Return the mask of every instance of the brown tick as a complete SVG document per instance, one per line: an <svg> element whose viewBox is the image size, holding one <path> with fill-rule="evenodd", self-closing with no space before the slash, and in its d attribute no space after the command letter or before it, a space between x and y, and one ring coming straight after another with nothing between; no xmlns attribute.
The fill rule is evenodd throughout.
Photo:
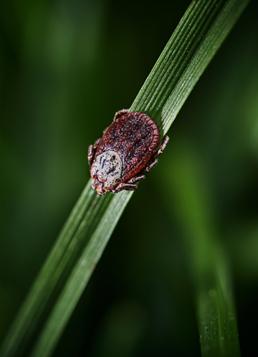
<svg viewBox="0 0 258 357"><path fill-rule="evenodd" d="M139 181L145 178L144 173L149 172L157 163L157 158L164 150L169 140L168 135L161 141L159 129L154 121L147 115L141 112L131 112L127 110L122 110L116 113L112 123L106 129L103 133L102 137L97 140L94 145L90 145L88 151L88 159L90 167L91 178L93 179L92 188L96 190L97 194L102 195L108 192L118 192L122 190L136 190Z"/></svg>

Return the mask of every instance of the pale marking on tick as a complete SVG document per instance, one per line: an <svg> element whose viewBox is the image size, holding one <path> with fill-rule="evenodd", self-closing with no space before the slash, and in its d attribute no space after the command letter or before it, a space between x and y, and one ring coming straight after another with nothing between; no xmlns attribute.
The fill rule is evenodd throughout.
<svg viewBox="0 0 258 357"><path fill-rule="evenodd" d="M122 160L119 154L115 151L111 150L107 150L96 157L92 165L91 170L91 176L95 181L95 185L97 186L96 190L101 191L105 190L117 183L121 179L123 166Z"/></svg>

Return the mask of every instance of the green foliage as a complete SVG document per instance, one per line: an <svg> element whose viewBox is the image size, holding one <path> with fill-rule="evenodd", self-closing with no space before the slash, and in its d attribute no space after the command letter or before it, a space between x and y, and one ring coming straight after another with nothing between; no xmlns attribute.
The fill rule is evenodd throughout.
<svg viewBox="0 0 258 357"><path fill-rule="evenodd" d="M28 351L29 344L36 338L36 343L32 354L36 356L47 356L52 352L82 293L85 288L92 273L123 211L133 193L123 192L113 196L97 197L88 183L72 212L25 302L22 307L3 345L1 356L13 356L22 351ZM248 1L228 0L221 1L208 0L206 1L193 1L184 15L132 105L131 110L142 111L146 112L156 120L165 134L205 69L244 9ZM205 325L204 319L209 320L211 310L202 295L200 299L202 307L208 306L207 311L200 311L200 321ZM43 323L43 327L38 337L35 332ZM215 304L221 304L220 298L215 298Z"/></svg>
<svg viewBox="0 0 258 357"><path fill-rule="evenodd" d="M240 356L237 326L231 284L231 278L228 269L226 257L220 244L213 220L214 214L211 203L210 193L204 177L203 165L190 147L185 144L185 147L177 152L177 160L174 161L173 169L167 177L167 193L170 199L166 201L170 206L176 205L177 209L178 220L182 227L184 240L184 246L188 260L188 266L195 291L197 316L199 324L199 330L202 355L207 357L224 356Z"/></svg>

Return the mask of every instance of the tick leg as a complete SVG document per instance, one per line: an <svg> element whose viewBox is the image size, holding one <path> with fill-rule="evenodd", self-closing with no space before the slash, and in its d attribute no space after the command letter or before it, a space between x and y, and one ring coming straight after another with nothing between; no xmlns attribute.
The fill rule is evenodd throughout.
<svg viewBox="0 0 258 357"><path fill-rule="evenodd" d="M115 193L119 192L123 190L126 190L130 191L134 190L138 187L137 184L124 183L120 183L112 192L116 192Z"/></svg>
<svg viewBox="0 0 258 357"><path fill-rule="evenodd" d="M94 154L94 146L92 145L90 145L88 149L88 161L89 165L91 165Z"/></svg>
<svg viewBox="0 0 258 357"><path fill-rule="evenodd" d="M129 184L133 184L142 180L146 178L146 176L144 175L138 175L140 176L136 176L130 179L127 183Z"/></svg>
<svg viewBox="0 0 258 357"><path fill-rule="evenodd" d="M154 158L153 161L151 161L147 167L146 166L145 170L147 173L150 172L151 169L158 163L158 159L156 158Z"/></svg>
<svg viewBox="0 0 258 357"><path fill-rule="evenodd" d="M167 135L164 137L159 149L156 154L152 160L145 169L145 172L150 172L150 171L158 162L158 161L157 157L161 155L165 149L169 141L169 137Z"/></svg>
<svg viewBox="0 0 258 357"><path fill-rule="evenodd" d="M137 189L138 185L135 183L137 183L141 180L145 179L145 175L141 175L134 177L131 179L126 183L121 183L112 191L115 192L119 192L123 190L126 190L131 191Z"/></svg>
<svg viewBox="0 0 258 357"><path fill-rule="evenodd" d="M128 113L130 111L127 109L123 109L115 113L115 115L113 121L114 121L118 120L121 116Z"/></svg>
<svg viewBox="0 0 258 357"><path fill-rule="evenodd" d="M169 137L166 135L163 139L159 149L156 155L156 157L163 153L163 152L165 149L169 141Z"/></svg>
<svg viewBox="0 0 258 357"><path fill-rule="evenodd" d="M94 157L97 146L99 144L100 138L99 139L98 138L94 144L89 146L88 151L88 159L89 165L91 165L93 160L93 156Z"/></svg>

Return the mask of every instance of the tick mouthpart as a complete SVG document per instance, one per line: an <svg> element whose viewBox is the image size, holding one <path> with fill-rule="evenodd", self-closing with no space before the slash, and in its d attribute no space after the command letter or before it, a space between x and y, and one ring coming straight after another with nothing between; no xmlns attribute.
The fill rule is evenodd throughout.
<svg viewBox="0 0 258 357"><path fill-rule="evenodd" d="M103 195L107 192L106 191L104 187L104 183L100 181L96 178L95 178L91 186L96 192L99 195Z"/></svg>
<svg viewBox="0 0 258 357"><path fill-rule="evenodd" d="M96 189L97 194L100 195L100 196L105 194L106 193L104 189L103 190L103 186L97 186Z"/></svg>

